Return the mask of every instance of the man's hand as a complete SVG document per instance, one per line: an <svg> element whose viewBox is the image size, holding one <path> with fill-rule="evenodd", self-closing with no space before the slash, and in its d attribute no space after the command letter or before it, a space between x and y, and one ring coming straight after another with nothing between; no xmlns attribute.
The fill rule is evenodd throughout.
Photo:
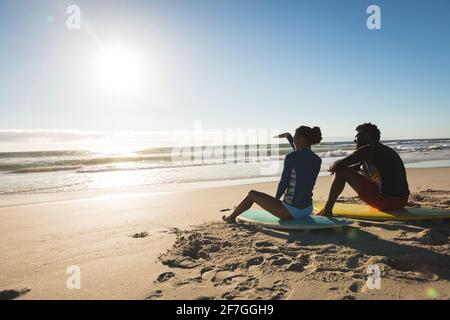
<svg viewBox="0 0 450 320"><path fill-rule="evenodd" d="M337 162L335 162L329 167L328 171L332 173L335 173L336 171L336 166Z"/></svg>

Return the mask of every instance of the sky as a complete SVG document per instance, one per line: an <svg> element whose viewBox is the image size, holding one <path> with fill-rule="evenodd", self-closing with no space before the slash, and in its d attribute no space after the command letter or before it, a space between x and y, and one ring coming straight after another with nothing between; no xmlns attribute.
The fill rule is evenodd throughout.
<svg viewBox="0 0 450 320"><path fill-rule="evenodd" d="M49 130L105 131L109 132L132 131L142 132L188 130L199 120L205 129L222 130L243 128L293 130L300 125L320 126L326 138L353 137L355 125L365 122L377 123L384 139L449 137L450 91L450 2L446 0L421 1L402 1L360 0L330 1L199 0L130 1L0 0L0 133ZM381 10L381 30L369 30L366 25L367 6L377 4ZM77 5L81 11L81 30L69 30L65 24L70 15L65 12L69 5Z"/></svg>

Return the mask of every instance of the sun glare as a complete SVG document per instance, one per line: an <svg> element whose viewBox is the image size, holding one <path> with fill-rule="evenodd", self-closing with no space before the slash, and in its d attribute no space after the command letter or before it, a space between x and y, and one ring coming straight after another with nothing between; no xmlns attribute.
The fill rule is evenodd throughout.
<svg viewBox="0 0 450 320"><path fill-rule="evenodd" d="M102 50L94 60L94 77L96 84L103 91L109 94L118 95L127 95L137 93L142 83L141 74L143 66L135 53L119 47L114 47L114 48Z"/></svg>

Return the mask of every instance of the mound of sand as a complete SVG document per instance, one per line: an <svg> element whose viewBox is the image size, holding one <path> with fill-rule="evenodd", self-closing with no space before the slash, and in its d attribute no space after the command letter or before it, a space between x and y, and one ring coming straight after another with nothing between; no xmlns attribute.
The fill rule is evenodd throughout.
<svg viewBox="0 0 450 320"><path fill-rule="evenodd" d="M173 299L188 295L195 299L284 299L299 291L304 284L316 286L320 292L330 292L326 296L314 298L333 298L346 299L365 298L368 291L366 283L370 266L376 265L380 270L383 281L389 280L393 284L424 283L450 279L449 235L450 227L449 222L417 222L408 224L396 222L357 222L351 227L303 232L279 232L248 224L231 225L221 222L214 222L194 226L187 230L171 229L176 236L176 240L173 246L158 258L169 270L159 275L155 281L156 290L147 297L151 299ZM421 205L436 193L428 190L421 194L423 200L413 197L416 205ZM448 202L448 198L443 197L439 203ZM385 292L382 297L390 296Z"/></svg>

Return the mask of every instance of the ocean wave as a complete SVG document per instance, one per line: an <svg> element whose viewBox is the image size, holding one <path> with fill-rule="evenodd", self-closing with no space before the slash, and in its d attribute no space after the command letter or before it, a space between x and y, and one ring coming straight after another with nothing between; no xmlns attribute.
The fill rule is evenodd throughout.
<svg viewBox="0 0 450 320"><path fill-rule="evenodd" d="M59 166L55 167L37 167L25 168L14 170L7 173L11 174L15 174L32 173L53 172L60 171L65 171L76 170L82 168L81 166L70 166L68 167Z"/></svg>
<svg viewBox="0 0 450 320"><path fill-rule="evenodd" d="M178 163L171 165L146 166L130 167L110 167L92 168L77 170L76 173L97 173L108 172L131 171L153 170L164 169L174 169L191 167L206 166L213 166L230 164L235 163L235 164L252 163L264 162L275 161L281 161L284 157L272 157L274 158L256 159L246 159L244 158L236 160L215 160L196 162Z"/></svg>
<svg viewBox="0 0 450 320"><path fill-rule="evenodd" d="M188 167L201 166L205 164L190 164L188 165L177 165L161 166L139 167L129 168L131 167L104 167L96 169L87 169L77 170L76 173L97 173L108 172L129 171L151 170L160 169L164 169L177 168Z"/></svg>
<svg viewBox="0 0 450 320"><path fill-rule="evenodd" d="M210 165L232 163L250 163L283 160L285 155L293 151L289 144L283 143L274 148L269 144L251 145L222 146L204 147L199 150L192 146L181 150L175 147L164 147L144 149L135 153L125 154L105 154L86 151L53 151L0 153L0 172L16 174L63 171L75 171L79 173L89 173L115 171L163 169L199 165ZM400 153L423 154L433 153L438 155L440 151L447 152L450 148L450 139L440 139L430 140L388 141L384 142ZM347 142L326 142L312 148L318 155L324 158L331 158L344 157L354 152L354 144Z"/></svg>
<svg viewBox="0 0 450 320"><path fill-rule="evenodd" d="M39 158L52 157L73 156L84 156L89 155L92 153L88 151L74 151L68 150L70 151L33 151L11 152L0 152L0 159L21 158Z"/></svg>
<svg viewBox="0 0 450 320"><path fill-rule="evenodd" d="M102 165L124 163L137 163L147 161L164 161L168 162L172 160L171 155L162 156L156 155L158 156L124 156L102 157L72 159L59 160L55 161L52 158L46 161L26 162L21 164L13 163L6 163L0 164L0 171L9 171L13 173L23 173L27 170L44 170L48 167L50 171L55 171L59 168L80 167L85 166Z"/></svg>
<svg viewBox="0 0 450 320"><path fill-rule="evenodd" d="M58 166L71 165L101 165L115 163L137 162L148 161L166 161L171 160L172 156L170 155L165 155L159 156L161 155L149 156L136 156L132 155L130 156L124 156L102 157L97 157L85 159L62 160L54 162L53 164Z"/></svg>
<svg viewBox="0 0 450 320"><path fill-rule="evenodd" d="M397 145L391 146L393 149L400 153L422 152L433 151L438 151L445 150L449 149L449 145L443 144L434 144L430 146L414 146L408 147L400 145Z"/></svg>
<svg viewBox="0 0 450 320"><path fill-rule="evenodd" d="M343 157L348 155L355 151L353 150L333 150L335 151L330 151L319 153L319 156L328 158L329 157Z"/></svg>
<svg viewBox="0 0 450 320"><path fill-rule="evenodd" d="M29 193L46 191L59 190L63 188L67 188L79 185L82 183L73 183L71 184L61 185L49 187L41 188L28 188L16 190L12 190L3 192L0 192L0 195L6 195L24 193Z"/></svg>
<svg viewBox="0 0 450 320"><path fill-rule="evenodd" d="M433 145L428 147L427 146L427 150L442 150L446 148L448 146L444 145Z"/></svg>
<svg viewBox="0 0 450 320"><path fill-rule="evenodd" d="M165 162L165 164L159 164L148 166L137 165L134 163L130 166L99 166L95 167L85 166L49 166L27 167L8 171L7 174L41 173L46 172L69 171L74 171L77 173L99 173L104 172L127 171L149 170L191 167L199 166L216 165L235 163L251 163L273 161L282 160L283 156L279 156L275 157L259 158L250 159L243 157L244 158L225 160L227 159L214 159L183 162L175 162L172 164L167 164L170 162Z"/></svg>
<svg viewBox="0 0 450 320"><path fill-rule="evenodd" d="M222 154L194 154L188 153L184 154L150 155L144 156L138 155L88 158L59 160L55 161L53 159L45 161L27 162L21 164L13 163L0 163L0 171L6 171L9 173L24 173L45 172L73 170L89 167L112 165L122 165L129 164L132 170L135 166L140 167L140 164L152 163L154 167L163 168L169 166L174 167L178 166L184 162L195 163L199 163L206 165L220 163L226 163L235 161L240 162L252 162L277 160L283 157L285 153L280 152L274 155L269 154L257 155L246 152L241 152L233 153ZM83 172L94 172L120 170L127 170L130 168L118 167L108 168L102 167L83 170Z"/></svg>

